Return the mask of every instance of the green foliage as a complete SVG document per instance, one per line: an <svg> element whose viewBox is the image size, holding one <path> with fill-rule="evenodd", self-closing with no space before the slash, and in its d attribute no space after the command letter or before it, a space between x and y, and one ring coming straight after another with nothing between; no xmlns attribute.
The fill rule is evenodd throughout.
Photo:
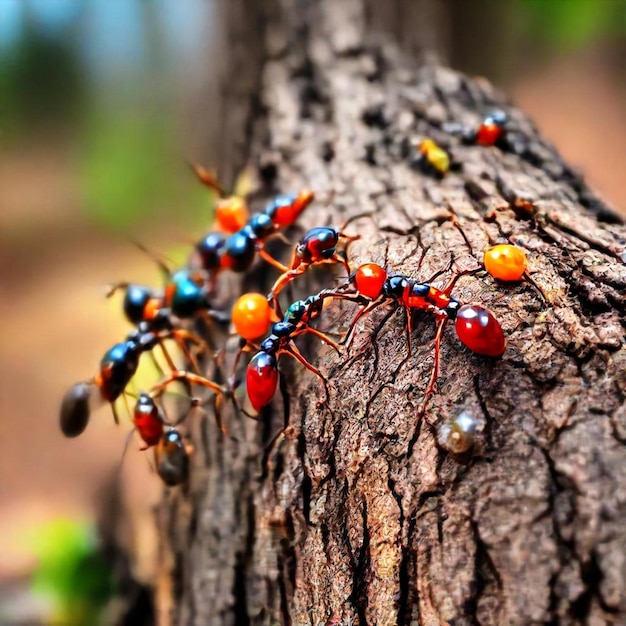
<svg viewBox="0 0 626 626"><path fill-rule="evenodd" d="M559 50L572 50L591 43L597 40L613 36L626 36L626 0L519 0L528 11L531 19L531 29L547 43Z"/></svg>
<svg viewBox="0 0 626 626"><path fill-rule="evenodd" d="M23 34L15 45L0 55L0 120L4 143L8 138L19 137L20 133L36 133L47 127L66 126L80 109L84 98L84 78L83 71L70 38L54 38L38 30L29 19L25 19Z"/></svg>
<svg viewBox="0 0 626 626"><path fill-rule="evenodd" d="M85 152L82 161L83 172L81 177L84 202L88 215L100 225L115 231L127 232L141 223L148 227L175 215L181 225L189 225L199 221L201 214L207 210L207 194L197 185L187 184L194 179L185 170L183 161L171 159L171 131L161 119L140 114L136 109L130 112L109 108L102 112L92 114L86 119Z"/></svg>
<svg viewBox="0 0 626 626"><path fill-rule="evenodd" d="M64 623L70 623L76 626L98 623L98 617L113 591L112 575L102 556L98 551L93 529L90 525L70 520L61 519L47 524L38 530L34 548L39 563L32 580L32 590L34 594L49 597L55 608L54 620Z"/></svg>

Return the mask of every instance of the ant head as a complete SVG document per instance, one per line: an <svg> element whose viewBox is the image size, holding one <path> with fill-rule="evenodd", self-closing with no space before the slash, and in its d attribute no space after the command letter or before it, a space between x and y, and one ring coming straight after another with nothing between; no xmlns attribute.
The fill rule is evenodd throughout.
<svg viewBox="0 0 626 626"><path fill-rule="evenodd" d="M287 309L285 313L284 320L291 323L296 324L301 321L307 310L306 303L302 300L298 300L291 304Z"/></svg>
<svg viewBox="0 0 626 626"><path fill-rule="evenodd" d="M265 213L254 213L250 219L249 226L252 232L257 239L265 239L274 232L275 226L270 217Z"/></svg>
<svg viewBox="0 0 626 626"><path fill-rule="evenodd" d="M224 247L226 239L221 233L214 232L207 235L198 242L195 247L200 257L202 268L208 271L219 269L220 265L220 257Z"/></svg>
<svg viewBox="0 0 626 626"><path fill-rule="evenodd" d="M339 240L339 231L331 227L315 227L307 232L300 241L297 247L297 255L308 261L315 261L332 257L335 253L337 244Z"/></svg>
<svg viewBox="0 0 626 626"><path fill-rule="evenodd" d="M155 402L149 393L145 392L140 392L136 402L136 410L142 410L147 409L152 410L155 406Z"/></svg>
<svg viewBox="0 0 626 626"><path fill-rule="evenodd" d="M151 289L147 287L139 285L129 285L126 290L123 302L123 306L124 314L131 323L137 325L144 319L144 314L145 308L152 295Z"/></svg>
<svg viewBox="0 0 626 626"><path fill-rule="evenodd" d="M176 273L173 279L173 283L174 287L170 304L171 310L174 315L182 319L189 318L196 314L199 310L207 306L207 297L204 285L198 283L188 271L181 271Z"/></svg>

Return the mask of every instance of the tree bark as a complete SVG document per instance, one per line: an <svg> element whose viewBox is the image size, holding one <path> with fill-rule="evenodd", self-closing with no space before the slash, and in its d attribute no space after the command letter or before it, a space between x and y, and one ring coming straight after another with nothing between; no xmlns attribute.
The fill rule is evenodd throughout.
<svg viewBox="0 0 626 626"><path fill-rule="evenodd" d="M211 415L189 424L195 449L190 485L167 492L159 513L162 553L158 598L163 624L560 624L626 624L626 441L624 317L626 229L534 128L532 122L484 81L403 57L369 20L377 5L363 0L277 0L273 2L232 2L231 10L255 8L254 32L262 32L263 63L255 93L248 94L246 127L234 141L257 167L264 185L258 202L280 190L315 189L319 199L301 218L298 228L352 221L347 230L362 237L349 248L351 266L387 259L393 270L440 285L454 273L474 271L460 279L452 295L464 302L479 302L494 312L504 328L508 349L500 360L477 356L461 346L450 326L443 335L439 381L422 420L416 418L433 365L434 320L417 314L409 357L403 312L392 315L373 342L370 335L385 313L377 312L360 324L352 349L338 355L312 341L307 354L328 378L328 401L319 380L289 363L281 364L283 394L258 423L236 414L228 415L229 437L221 436ZM441 129L444 121L475 125L493 108L505 108L513 120L515 152L465 145ZM528 279L514 285L498 283L481 270L483 250L494 242L514 242L529 254ZM425 136L447 145L462 169L437 180L413 166L411 145ZM445 428L464 410L478 423L472 449L462 456L446 450ZM322 314L323 328L341 332L354 309L334 302ZM316 271L313 277L295 281L294 299L336 280ZM289 428L264 455L267 444L287 420ZM273 278L263 269L253 280Z"/></svg>

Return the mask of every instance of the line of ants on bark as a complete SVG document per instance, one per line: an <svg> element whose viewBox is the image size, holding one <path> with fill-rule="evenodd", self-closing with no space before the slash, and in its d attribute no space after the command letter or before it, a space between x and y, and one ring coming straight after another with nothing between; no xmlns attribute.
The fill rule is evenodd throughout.
<svg viewBox="0 0 626 626"><path fill-rule="evenodd" d="M220 409L227 400L249 417L258 418L275 394L279 379L278 360L283 354L293 358L322 380L327 402L329 398L326 378L302 355L294 340L303 333L315 336L340 353L349 348L359 321L381 306L389 309L371 336L372 343L391 314L404 308L409 358L411 354L413 312L426 311L435 321L434 358L429 381L416 414L416 422L423 416L438 379L441 337L448 322L453 322L457 337L472 352L497 359L505 352L506 342L500 323L488 309L478 304L463 304L450 295L461 273L454 274L442 288L393 271L387 265L368 262L352 269L347 259L348 245L360 237L344 232L350 222L340 229L325 226L310 229L295 246L288 266L280 263L265 249L269 239L283 237L281 230L293 225L314 199L313 191L277 195L261 212L249 214L245 199L237 192L227 193L218 181L215 173L193 165L197 178L217 195L216 229L198 240L187 267L173 271L159 258L154 258L165 278L162 289L124 282L111 286L108 296L122 290L124 315L135 328L121 342L114 345L102 357L98 372L88 380L74 384L61 400L60 425L64 436L76 437L86 429L92 411L105 404L111 405L115 421L119 423L116 400L130 396L136 400L131 419L145 449L153 448L156 471L166 485L173 486L187 481L191 448L179 428L193 409L212 403L219 428L226 435ZM238 298L229 313L213 308L218 276L225 271L246 272L256 261L258 256L281 272L268 295L247 292ZM309 268L326 264L341 264L348 276L341 284L292 303L283 311L278 298L282 291ZM446 124L445 130L460 137L463 143L507 149L507 115L499 111L489 114L474 130L454 124ZM519 246L498 243L484 252L485 271L498 280L516 281L525 277L526 255ZM355 303L357 311L343 336L336 341L312 325L334 299ZM203 376L203 359L210 356L222 371L227 343L218 348L209 341L217 327L229 325L239 340L229 373L222 384ZM442 177L456 167L447 151L429 138L419 142L412 161L434 176ZM465 410L446 429L446 448L459 454L470 449L477 421ZM141 356L148 353L161 378L149 391L135 394L126 389L138 370ZM190 407L174 423L167 417L163 399L174 384L181 385ZM241 394L240 360L244 354L253 354L245 367L245 394ZM180 349L186 364L182 370L169 353L172 343ZM158 346L168 373L154 355Z"/></svg>

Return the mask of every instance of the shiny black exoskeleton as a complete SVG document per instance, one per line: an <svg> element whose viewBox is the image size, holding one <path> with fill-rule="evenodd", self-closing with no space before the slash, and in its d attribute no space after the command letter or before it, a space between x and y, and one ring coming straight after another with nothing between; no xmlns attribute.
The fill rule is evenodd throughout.
<svg viewBox="0 0 626 626"><path fill-rule="evenodd" d="M181 434L174 428L169 428L163 435L161 439L155 448L155 461L157 472L166 485L171 486L179 485L187 480L189 472L189 457Z"/></svg>
<svg viewBox="0 0 626 626"><path fill-rule="evenodd" d="M146 286L130 284L126 288L123 301L123 310L126 317L132 324L136 325L143 321L145 308L149 301L153 296L152 290Z"/></svg>
<svg viewBox="0 0 626 626"><path fill-rule="evenodd" d="M256 252L256 237L252 236L250 230L245 227L244 228L230 236L226 241L221 261L222 266L236 272L242 272L248 269L254 260Z"/></svg>
<svg viewBox="0 0 626 626"><path fill-rule="evenodd" d="M202 310L210 309L207 289L203 283L199 283L188 270L180 270L173 275L172 280L171 298L169 304L172 314L182 319L187 319L192 317Z"/></svg>
<svg viewBox="0 0 626 626"><path fill-rule="evenodd" d="M71 387L69 391L64 395L61 405L60 416L60 425L62 433L68 438L72 438L81 434L85 429L88 424L90 416L90 401L94 386L90 383L80 382Z"/></svg>
<svg viewBox="0 0 626 626"><path fill-rule="evenodd" d="M139 364L139 357L145 351L153 349L157 344L157 337L152 333L142 333L135 331L123 342L116 344L105 353L100 363L99 386L103 398L110 402L114 402L122 393L136 372Z"/></svg>
<svg viewBox="0 0 626 626"><path fill-rule="evenodd" d="M208 271L214 271L220 268L221 263L220 259L224 249L226 238L220 233L216 232L212 232L201 239L195 246L200 258L202 268Z"/></svg>
<svg viewBox="0 0 626 626"><path fill-rule="evenodd" d="M292 206L297 199L297 195L292 193L284 193L286 194L281 194L272 199L265 207L264 212L269 218L273 220L278 210L281 208Z"/></svg>

